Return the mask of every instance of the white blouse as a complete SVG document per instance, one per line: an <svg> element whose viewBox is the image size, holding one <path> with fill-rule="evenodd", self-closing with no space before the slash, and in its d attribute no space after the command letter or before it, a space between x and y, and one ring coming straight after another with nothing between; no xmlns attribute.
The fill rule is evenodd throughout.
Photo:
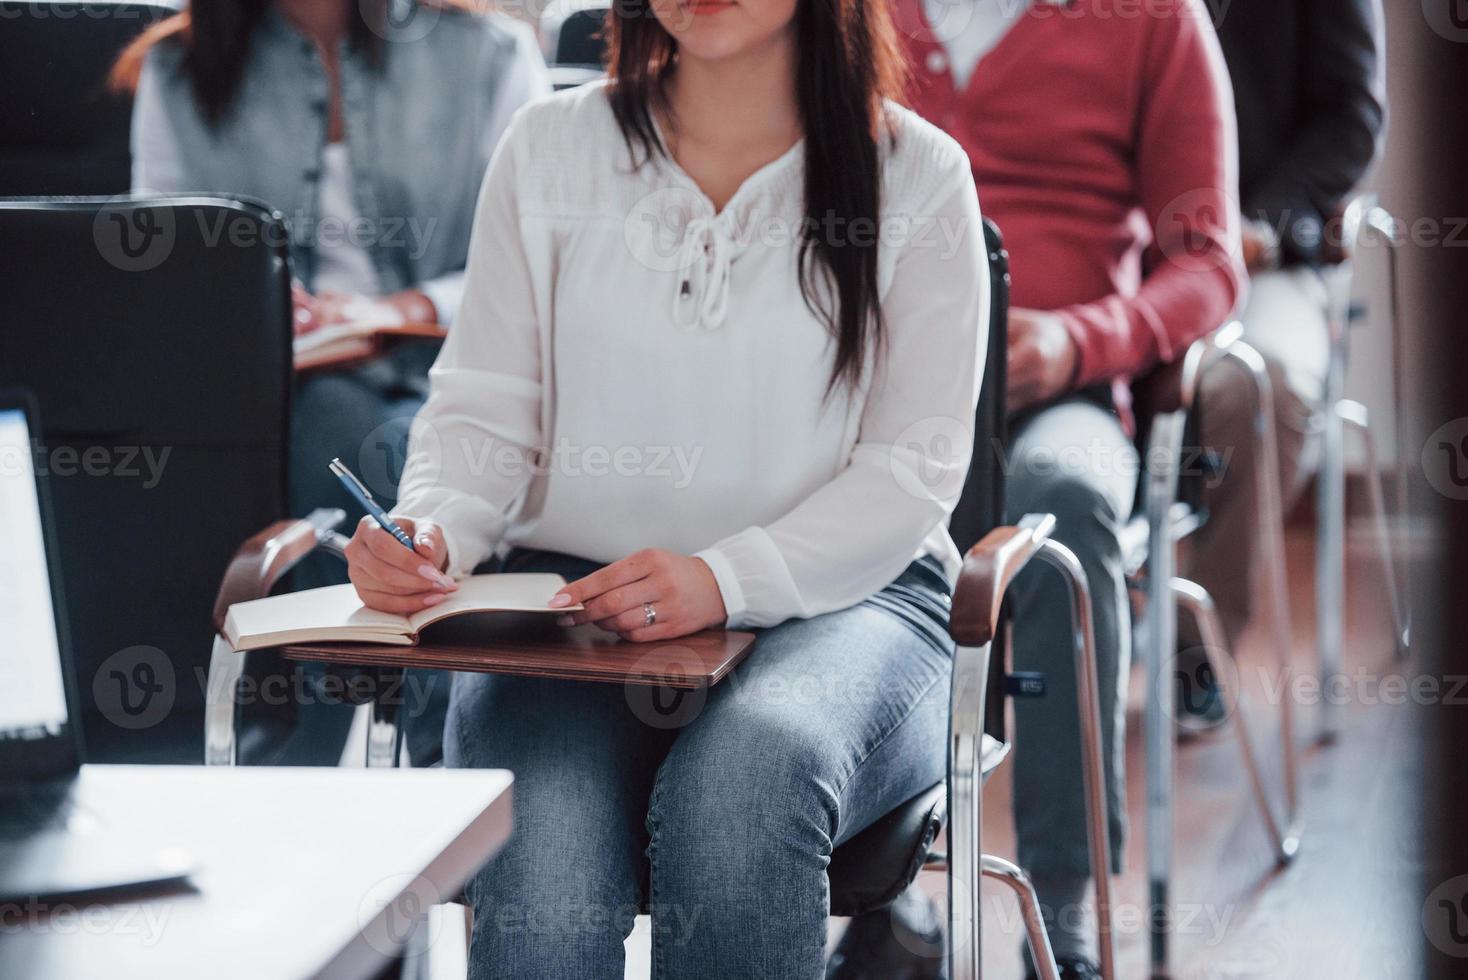
<svg viewBox="0 0 1468 980"><path fill-rule="evenodd" d="M966 474L987 332L987 268L976 192L966 156L955 141L905 109L891 105L895 143L883 140L882 221L873 228L825 223L817 232L844 241L877 234L885 342L857 388L827 390L835 344L800 292L797 265L802 219L803 143L752 175L720 212L675 162L657 158L635 168L600 83L534 103L518 113L492 161L478 204L460 315L431 374L431 395L414 424L397 513L443 526L453 574L464 574L505 545L552 550L607 562L651 546L699 556L716 576L731 626L765 626L848 607L882 589L921 553L934 554L954 575L960 559L945 527Z"/></svg>

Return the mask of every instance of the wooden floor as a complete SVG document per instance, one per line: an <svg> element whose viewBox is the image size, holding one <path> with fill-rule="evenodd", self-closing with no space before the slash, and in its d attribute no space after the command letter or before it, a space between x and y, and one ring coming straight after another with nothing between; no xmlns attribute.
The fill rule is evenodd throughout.
<svg viewBox="0 0 1468 980"><path fill-rule="evenodd" d="M1178 747L1172 975L1179 978L1292 977L1375 980L1421 976L1422 836L1419 825L1422 770L1420 711L1398 701L1395 677L1410 677L1411 663L1394 659L1383 581L1366 537L1349 542L1347 642L1343 660L1351 685L1340 740L1328 747L1316 744L1318 698L1297 698L1296 724L1299 741L1305 834L1300 854L1290 867L1277 871L1232 735ZM1134 671L1128 739L1130 837L1124 875L1114 884L1120 978L1147 977L1145 840L1140 675ZM1238 657L1246 708L1271 788L1279 787L1276 686L1262 629L1245 637ZM1000 886L984 883L984 975L992 980L1020 978L1023 934L1016 905ZM1307 531L1292 532L1288 547L1296 670L1314 675L1313 545ZM1014 841L1007 763L985 787L984 851L1013 858ZM628 943L628 979L648 977L648 923L643 918ZM942 874L924 873L919 886L942 903L945 885ZM833 919L833 938L844 923Z"/></svg>
<svg viewBox="0 0 1468 980"><path fill-rule="evenodd" d="M1410 677L1410 663L1393 656L1385 589L1367 537L1350 542L1345 666L1351 699L1341 708L1342 736L1328 748L1317 743L1318 697L1297 698L1296 724L1301 750L1301 785L1306 834L1294 864L1278 871L1231 732L1216 740L1178 746L1172 975L1180 978L1293 977L1375 980L1421 976L1422 836L1419 824L1422 769L1419 711L1397 701L1396 677ZM1117 929L1119 974L1123 979L1148 976L1148 938L1141 925L1147 905L1140 674L1135 672L1128 733L1128 806L1131 828L1124 876L1114 884L1113 897L1132 926ZM1280 787L1276 684L1261 629L1244 638L1240 659L1242 686L1256 744L1265 756L1271 788ZM1291 534L1288 551L1296 671L1314 675L1313 543L1306 531ZM1000 980L1021 977L1017 912L1007 894L985 883L985 976ZM999 773L985 790L985 851L1014 856L1007 773ZM940 874L928 886L941 895Z"/></svg>

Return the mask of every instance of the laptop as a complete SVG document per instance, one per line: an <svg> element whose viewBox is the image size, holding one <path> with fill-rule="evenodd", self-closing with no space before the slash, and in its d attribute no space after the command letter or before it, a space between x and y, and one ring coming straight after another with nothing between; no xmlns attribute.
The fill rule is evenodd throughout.
<svg viewBox="0 0 1468 980"><path fill-rule="evenodd" d="M147 807L147 800L91 800L81 770L81 741L76 684L67 637L43 458L38 449L40 428L34 403L28 392L0 389L0 901L37 900L183 881L194 868L190 856L178 848L137 838L136 824L125 834L119 825L109 830L108 809L129 806L134 812Z"/></svg>

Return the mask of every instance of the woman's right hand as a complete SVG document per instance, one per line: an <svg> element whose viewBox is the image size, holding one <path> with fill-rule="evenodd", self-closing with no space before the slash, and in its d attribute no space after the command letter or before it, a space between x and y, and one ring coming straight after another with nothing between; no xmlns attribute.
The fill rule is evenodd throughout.
<svg viewBox="0 0 1468 980"><path fill-rule="evenodd" d="M370 517L363 517L345 549L349 565L349 577L363 603L369 608L400 614L411 614L440 603L450 593L457 590L458 584L442 570L447 566L447 548L441 529L430 522L416 522L407 518L395 518L398 524L414 540L414 550L410 551Z"/></svg>

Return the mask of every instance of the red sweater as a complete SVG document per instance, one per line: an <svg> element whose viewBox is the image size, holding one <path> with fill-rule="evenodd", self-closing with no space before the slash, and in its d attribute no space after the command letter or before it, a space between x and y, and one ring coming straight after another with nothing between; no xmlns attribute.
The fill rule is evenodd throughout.
<svg viewBox="0 0 1468 980"><path fill-rule="evenodd" d="M984 214L997 221L1012 259L1012 305L1059 312L1079 349L1078 387L1111 380L1125 405L1124 381L1184 352L1190 342L1222 324L1236 307L1245 277L1239 245L1235 122L1227 70L1201 0L1095 0L1064 5L1037 2L978 64L964 91L956 90L944 50L924 18L921 0L895 0L897 25L912 58L913 78L908 94L911 107L952 134L968 151Z"/></svg>

